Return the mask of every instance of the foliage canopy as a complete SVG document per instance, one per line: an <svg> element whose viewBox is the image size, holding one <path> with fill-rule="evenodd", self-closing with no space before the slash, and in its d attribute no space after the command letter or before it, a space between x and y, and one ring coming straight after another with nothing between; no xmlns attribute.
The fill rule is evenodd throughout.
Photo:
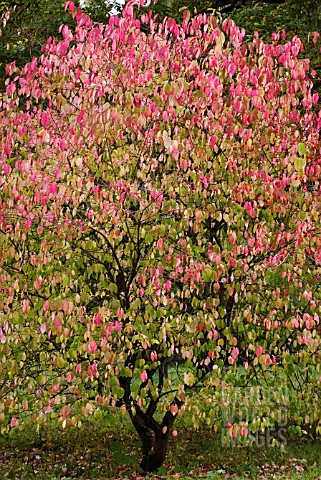
<svg viewBox="0 0 321 480"><path fill-rule="evenodd" d="M43 55L17 72L14 63L6 68L12 79L1 98L0 217L0 420L3 429L15 428L24 422L44 423L55 417L63 428L81 424L81 415L100 415L112 405L129 414L143 444L142 469L153 472L163 463L175 419L187 409L194 427L204 421L218 429L218 406L226 393L231 399L236 387L255 388L265 382L272 389L289 385L288 405L294 424L312 423L320 430L320 410L314 407L320 400L320 337L319 333L321 249L320 222L320 116L317 110L318 94L313 93L308 60L298 58L303 43L296 37L280 44L278 36L266 44L256 34L252 43L243 43L245 32L228 19L219 25L216 16L203 14L191 19L187 11L180 27L172 18L155 25L151 12L141 18L150 32L144 33L133 13L134 1L129 1L121 18L112 15L107 25L97 24L68 1L67 7L77 23L74 32L66 25L60 30L64 40L48 39ZM246 438L260 427L277 421L277 404L262 405L261 417L250 422L242 418L230 427L230 435Z"/></svg>

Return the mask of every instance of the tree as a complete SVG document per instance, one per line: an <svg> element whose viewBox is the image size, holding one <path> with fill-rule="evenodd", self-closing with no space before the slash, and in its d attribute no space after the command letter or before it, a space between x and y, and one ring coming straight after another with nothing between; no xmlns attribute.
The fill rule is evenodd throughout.
<svg viewBox="0 0 321 480"><path fill-rule="evenodd" d="M245 0L201 0L190 2L182 0L160 0L152 7L154 12L161 19L167 16L174 18L181 24L183 12L188 8L194 16L200 13L213 13L218 14L225 18L232 18L236 24L244 28L246 32L245 42L253 40L254 31L258 31L260 37L266 41L270 41L273 33L285 31L289 41L294 35L300 36L304 48L301 53L301 58L311 58L312 68L317 72L314 81L314 91L319 91L321 83L320 68L320 49L321 43L319 33L321 29L321 10L319 0L308 0L304 2L300 0L267 0L263 1ZM144 14L146 9L141 9Z"/></svg>
<svg viewBox="0 0 321 480"><path fill-rule="evenodd" d="M150 26L146 35L132 12L134 1L127 3L122 19L112 15L107 25L96 24L68 1L67 6L77 23L74 34L68 26L62 28L63 41L48 40L43 55L17 72L14 63L6 68L12 79L1 98L0 303L0 420L4 431L32 422L40 424L56 418L62 428L78 425L83 415L100 415L112 405L128 413L142 442L142 469L153 472L163 464L176 417L186 410L195 428L204 421L218 429L217 405L227 391L229 402L238 387L267 385L270 390L288 385L291 422L300 425L309 422L319 428L321 410L314 407L320 400L320 337L319 333L321 244L320 225L320 117L317 112L318 95L313 93L308 60L297 58L302 45L298 37L280 45L276 37L270 45L255 37L251 44L243 44L244 32L228 19L219 26L216 17L203 15L191 19L187 11L181 28L171 18L156 26L151 13L140 19ZM245 438L263 425L276 423L278 405L271 404L254 423L242 418L230 427L230 435Z"/></svg>
<svg viewBox="0 0 321 480"><path fill-rule="evenodd" d="M285 30L288 35L297 35L301 37L306 35L314 30L319 31L321 26L320 7L318 0L308 0L304 3L297 0L288 0L284 1L264 2L247 2L240 8L233 9L233 19L239 21L244 27L249 34L253 34L256 29L261 35L266 37L274 32Z"/></svg>
<svg viewBox="0 0 321 480"><path fill-rule="evenodd" d="M251 39L256 29L262 38L269 41L273 32L279 32L286 31L287 39L291 39L295 35L299 36L303 44L304 49L301 53L301 58L310 58L311 62L311 69L316 70L316 76L314 79L314 90L319 91L321 82L320 69L320 45L321 15L320 2L317 0L308 0L304 2L296 0L288 0L284 2L276 2L272 3L266 2L250 2L242 8L235 9L232 14L232 18L238 25L242 25L245 29L247 33L247 38Z"/></svg>
<svg viewBox="0 0 321 480"><path fill-rule="evenodd" d="M188 8L193 16L202 13L214 13L212 12L228 15L240 12L246 12L251 7L255 6L256 8L264 4L275 8L275 5L281 5L287 2L287 0L267 0L263 1L239 0L195 0L191 1L187 0L159 0L152 5L152 9L160 18L164 19L166 16L174 18L176 21L181 22L183 13ZM297 3L298 3L298 0L292 0ZM143 7L142 12L146 11Z"/></svg>
<svg viewBox="0 0 321 480"><path fill-rule="evenodd" d="M2 30L2 34L0 38L1 57L0 62L0 88L4 87L3 86L5 74L4 73L5 65L15 60L17 67L22 67L34 57L39 56L43 45L50 36L57 37L59 27L63 24L67 24L71 28L75 26L75 23L70 15L65 12L62 0L57 1L53 0L35 0L31 2L28 0L5 0L0 3L0 19L9 13L5 26ZM84 11L90 14L94 21L107 22L112 6L110 3L102 0L87 0ZM79 1L75 2L79 7Z"/></svg>
<svg viewBox="0 0 321 480"><path fill-rule="evenodd" d="M31 61L34 56L38 56L44 43L45 43L49 36L57 36L59 25L69 22L70 27L74 20L64 10L62 1L54 2L46 0L39 0L32 2L25 0L18 1L10 0L1 3L0 12L0 17L9 14L0 38L0 45L2 53L0 63L0 72L1 80L5 81L5 65L15 60L18 67L22 67L27 63Z"/></svg>

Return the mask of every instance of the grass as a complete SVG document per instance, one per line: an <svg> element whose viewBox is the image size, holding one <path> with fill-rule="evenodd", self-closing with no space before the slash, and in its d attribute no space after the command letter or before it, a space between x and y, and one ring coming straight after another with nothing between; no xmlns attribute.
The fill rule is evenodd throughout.
<svg viewBox="0 0 321 480"><path fill-rule="evenodd" d="M127 417L119 417L119 423L113 428L109 427L102 421L87 419L82 429L61 430L56 428L48 428L44 440L33 430L23 430L12 435L7 435L0 438L0 480L63 480L80 479L84 480L125 479L144 478L138 467L139 457L139 444L138 439ZM222 447L221 436L206 428L200 431L193 431L185 429L179 429L178 437L171 442L166 463L159 474L144 477L150 479L228 479L289 479L316 480L321 478L321 442L306 438L288 440L284 449L264 447Z"/></svg>

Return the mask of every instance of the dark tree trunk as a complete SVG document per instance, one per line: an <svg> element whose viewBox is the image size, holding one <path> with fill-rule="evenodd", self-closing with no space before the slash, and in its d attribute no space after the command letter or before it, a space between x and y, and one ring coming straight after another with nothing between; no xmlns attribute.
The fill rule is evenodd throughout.
<svg viewBox="0 0 321 480"><path fill-rule="evenodd" d="M163 465L166 455L168 447L169 435L166 431L166 434L160 433L156 433L151 430L147 430L147 431L139 435L142 443L142 460L140 466L145 472L155 472Z"/></svg>
<svg viewBox="0 0 321 480"><path fill-rule="evenodd" d="M162 423L158 423L153 417L151 411L143 412L138 406L134 415L129 409L129 414L133 424L140 438L142 445L142 460L140 465L144 472L155 472L163 465L166 455L173 424L175 420L175 416L169 411L165 414ZM172 403L175 404L180 408L183 402L176 400Z"/></svg>
<svg viewBox="0 0 321 480"><path fill-rule="evenodd" d="M161 395L160 393L163 389L164 371L164 366L163 362L159 367L159 374L158 389L159 397L155 400L150 394L149 399L149 405L144 412L132 398L130 387L131 377L120 377L119 381L124 391L124 395L121 402L125 405L134 427L140 438L142 446L142 460L140 465L144 472L155 472L163 465L166 455L170 438L178 409L180 409L185 402L176 397L171 401L171 406L176 406L174 414L170 408L165 414L161 422L159 422L154 418ZM125 361L133 365L135 362L135 358L129 358ZM152 378L154 371L149 371ZM147 384L147 382L143 382L142 385Z"/></svg>

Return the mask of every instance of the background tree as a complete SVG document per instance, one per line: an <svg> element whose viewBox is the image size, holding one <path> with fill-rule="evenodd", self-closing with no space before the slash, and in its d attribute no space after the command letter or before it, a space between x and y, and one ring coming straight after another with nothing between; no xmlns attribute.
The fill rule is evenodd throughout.
<svg viewBox="0 0 321 480"><path fill-rule="evenodd" d="M260 37L267 41L271 41L271 35L275 32L286 32L286 39L290 39L295 35L300 37L304 46L304 50L301 54L302 58L311 58L311 69L316 71L314 86L315 91L319 91L321 79L320 74L320 65L321 61L320 52L321 43L319 33L321 29L321 8L319 0L308 0L303 2L299 0L268 0L264 1L248 0L199 0L191 2L187 0L160 0L152 6L153 10L161 19L167 16L174 18L179 24L182 20L183 12L188 8L193 16L205 12L218 14L225 18L232 18L236 24L246 30L245 41L252 41L254 32L258 31Z"/></svg>
<svg viewBox="0 0 321 480"><path fill-rule="evenodd" d="M321 31L321 9L320 2L316 0L308 0L304 2L296 0L288 0L284 2L249 2L242 8L235 9L231 15L235 22L246 30L248 39L252 38L254 31L258 31L260 37L269 41L273 32L286 32L286 39L290 39L295 35L299 37L303 43L304 49L301 54L301 58L309 58L311 62L311 70L315 70L314 87L314 91L319 91L321 79L320 72L320 60L321 62L320 49L321 45L319 32Z"/></svg>
<svg viewBox="0 0 321 480"><path fill-rule="evenodd" d="M194 15L201 13L208 13L219 12L225 15L229 15L235 12L245 12L249 9L254 7L257 8L264 4L265 5L269 5L272 10L277 6L287 3L287 0L267 0L264 2L259 1L257 2L249 0L198 0L194 1L184 0L159 0L152 5L152 10L162 18L169 16L176 19L180 23L183 18L183 12L187 9ZM294 0L294 4L299 4L299 0ZM316 0L313 2L317 4Z"/></svg>
<svg viewBox="0 0 321 480"><path fill-rule="evenodd" d="M163 463L176 417L187 411L194 428L204 422L225 428L218 409L233 399L236 390L265 386L276 393L276 402L260 403L260 412L252 419L239 417L229 429L229 436L242 438L278 421L279 404L286 401L290 419L295 425L312 424L320 431L320 337L319 333L321 249L320 220L320 118L317 111L318 95L313 93L308 61L297 58L303 45L297 37L285 43L264 43L256 36L251 43L243 44L244 33L230 20L218 25L216 16L185 17L181 28L171 18L156 26L150 14L141 18L150 33L144 34L132 12L135 1L128 3L122 18L111 17L107 26L95 24L70 2L69 8L77 23L76 28L62 27L63 41L48 40L43 56L24 67L18 75L13 64L7 68L13 79L1 96L0 305L0 419L3 431L33 422L39 425L56 419L62 428L80 425L82 416L99 415L115 406L128 413L142 442L142 469L153 472Z"/></svg>
<svg viewBox="0 0 321 480"><path fill-rule="evenodd" d="M5 77L5 66L14 61L19 68L31 61L34 56L39 56L42 50L43 45L50 36L61 38L58 31L61 24L68 24L70 28L75 26L75 22L64 10L64 1L48 0L2 0L0 4L0 18L4 16L7 12L11 12L0 37L0 88L3 88ZM94 21L107 22L111 9L116 7L118 2L109 3L102 0L87 0L82 9L87 13L89 13ZM77 0L76 5L80 4Z"/></svg>

